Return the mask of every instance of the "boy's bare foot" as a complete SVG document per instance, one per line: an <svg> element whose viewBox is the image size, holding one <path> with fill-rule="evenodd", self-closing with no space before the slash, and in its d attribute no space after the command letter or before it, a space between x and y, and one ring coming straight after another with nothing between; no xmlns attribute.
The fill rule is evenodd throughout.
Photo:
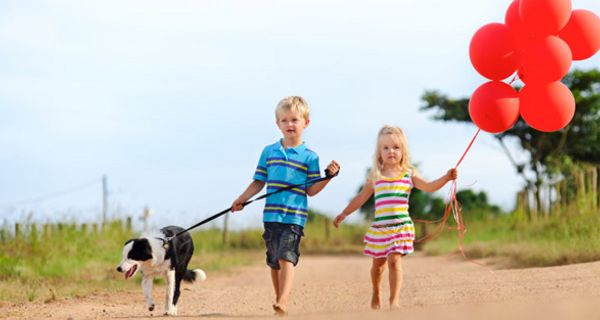
<svg viewBox="0 0 600 320"><path fill-rule="evenodd" d="M275 303L277 304L273 304L273 310L275 311L275 315L282 316L286 316L287 314L287 308L282 305Z"/></svg>
<svg viewBox="0 0 600 320"><path fill-rule="evenodd" d="M371 305L371 309L375 310L379 310L381 307L381 305L379 295L374 295L372 296Z"/></svg>
<svg viewBox="0 0 600 320"><path fill-rule="evenodd" d="M401 309L400 308L400 306L398 302L391 302L390 305L390 310L392 311Z"/></svg>

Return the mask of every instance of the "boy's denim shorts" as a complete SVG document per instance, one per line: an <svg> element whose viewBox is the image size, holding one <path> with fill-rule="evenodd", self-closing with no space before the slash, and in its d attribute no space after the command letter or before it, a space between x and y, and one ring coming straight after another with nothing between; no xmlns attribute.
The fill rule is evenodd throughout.
<svg viewBox="0 0 600 320"><path fill-rule="evenodd" d="M293 224L286 224L274 222L264 222L264 228L263 239L265 240L266 250L266 259L267 265L273 269L280 270L279 260L282 259L290 262L295 266L297 265L301 251L299 250L301 237L304 236L303 229L301 226Z"/></svg>

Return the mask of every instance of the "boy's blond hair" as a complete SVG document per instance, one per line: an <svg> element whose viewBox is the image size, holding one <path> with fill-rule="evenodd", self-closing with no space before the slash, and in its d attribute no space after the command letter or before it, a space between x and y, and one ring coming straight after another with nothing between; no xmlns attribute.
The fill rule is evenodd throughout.
<svg viewBox="0 0 600 320"><path fill-rule="evenodd" d="M275 110L276 120L278 120L279 115L281 112L288 111L296 112L302 115L305 120L309 120L309 114L310 110L308 104L305 99L299 96L290 96L282 99L277 105Z"/></svg>
<svg viewBox="0 0 600 320"><path fill-rule="evenodd" d="M380 130L377 137L376 149L374 154L373 165L369 174L369 181L374 182L382 178L383 158L382 160L380 151L381 145L381 138L384 136L390 136L399 144L402 155L402 157L399 162L400 167L405 171L414 169L410 161L408 146L406 137L401 128L394 126L384 125Z"/></svg>

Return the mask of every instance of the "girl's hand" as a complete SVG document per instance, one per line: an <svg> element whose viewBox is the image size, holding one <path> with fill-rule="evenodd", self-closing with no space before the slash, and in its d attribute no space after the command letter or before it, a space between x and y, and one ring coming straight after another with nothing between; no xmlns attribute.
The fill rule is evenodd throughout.
<svg viewBox="0 0 600 320"><path fill-rule="evenodd" d="M452 168L447 171L446 177L448 181L455 180L457 177L458 173L456 168Z"/></svg>
<svg viewBox="0 0 600 320"><path fill-rule="evenodd" d="M340 215L336 216L333 222L334 225L337 229L341 223L345 218L346 216L342 214L338 214Z"/></svg>

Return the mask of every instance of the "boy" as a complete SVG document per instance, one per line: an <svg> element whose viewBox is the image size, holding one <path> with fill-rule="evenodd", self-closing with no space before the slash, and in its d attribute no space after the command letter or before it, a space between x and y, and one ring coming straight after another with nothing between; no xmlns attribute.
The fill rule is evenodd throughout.
<svg viewBox="0 0 600 320"><path fill-rule="evenodd" d="M309 108L305 100L298 96L291 96L283 99L279 102L275 111L277 125L284 137L274 144L268 146L263 149L253 180L247 188L232 204L232 211L238 211L243 209L242 204L261 190L267 183L267 192L271 192L288 186L303 183L320 177L319 159L317 154L313 151L308 149L302 140L302 133L309 123ZM267 264L271 269L271 277L276 296L276 301L273 308L277 315L286 315L289 297L292 286L294 274L294 268L298 262L300 240L303 235L303 230L307 217L307 195L312 196L316 195L327 185L330 180L326 180L301 188L296 188L275 194L267 198L263 213L264 231L263 237L266 245ZM333 160L327 167L328 174L334 175L339 171L339 164Z"/></svg>

